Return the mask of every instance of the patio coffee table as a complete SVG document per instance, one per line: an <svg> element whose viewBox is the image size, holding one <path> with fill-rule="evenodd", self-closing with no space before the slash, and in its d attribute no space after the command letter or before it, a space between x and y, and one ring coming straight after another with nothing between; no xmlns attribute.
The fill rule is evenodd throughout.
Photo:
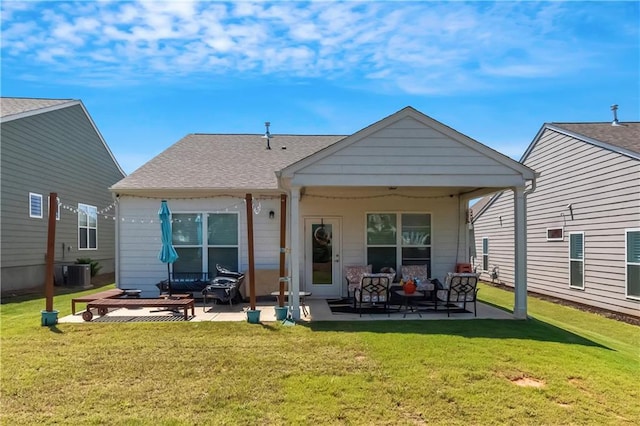
<svg viewBox="0 0 640 426"><path fill-rule="evenodd" d="M416 308L412 302L412 299L417 298L423 298L425 293L417 291L411 293L407 293L403 290L396 290L395 293L403 298L403 304L400 309L402 310L402 306L406 306L405 307L403 318L406 318L407 313L417 313L420 318L422 317L418 309L413 309Z"/></svg>

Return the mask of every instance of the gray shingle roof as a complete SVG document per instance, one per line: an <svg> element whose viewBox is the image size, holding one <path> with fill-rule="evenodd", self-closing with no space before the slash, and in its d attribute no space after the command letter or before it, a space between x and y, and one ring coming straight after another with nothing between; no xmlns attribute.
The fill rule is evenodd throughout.
<svg viewBox="0 0 640 426"><path fill-rule="evenodd" d="M551 123L552 125L587 137L602 142L622 148L636 153L640 153L640 122L622 122L617 126L612 126L611 123Z"/></svg>
<svg viewBox="0 0 640 426"><path fill-rule="evenodd" d="M277 180L275 172L312 154L344 138L339 135L274 135L270 141L272 150L266 150L266 141L261 134L228 135L214 134L189 134L169 148L114 185L111 190L125 192L129 190L217 190L249 189L256 190L264 190L277 189Z"/></svg>
<svg viewBox="0 0 640 426"><path fill-rule="evenodd" d="M0 117L6 117L36 110L41 109L76 101L72 99L48 99L24 98L0 97Z"/></svg>

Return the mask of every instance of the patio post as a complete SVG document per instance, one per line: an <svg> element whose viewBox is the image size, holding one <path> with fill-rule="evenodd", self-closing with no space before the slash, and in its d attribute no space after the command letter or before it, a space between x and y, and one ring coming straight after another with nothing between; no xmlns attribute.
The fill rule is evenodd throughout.
<svg viewBox="0 0 640 426"><path fill-rule="evenodd" d="M527 271L526 228L526 203L524 187L513 188L514 196L514 231L515 265L515 279L514 288L515 286L514 315L516 319L527 319Z"/></svg>
<svg viewBox="0 0 640 426"><path fill-rule="evenodd" d="M291 314L294 320L300 320L300 303L299 299L300 279L300 228L299 213L300 191L300 187L295 186L291 188L290 214L291 234L291 282L289 283Z"/></svg>

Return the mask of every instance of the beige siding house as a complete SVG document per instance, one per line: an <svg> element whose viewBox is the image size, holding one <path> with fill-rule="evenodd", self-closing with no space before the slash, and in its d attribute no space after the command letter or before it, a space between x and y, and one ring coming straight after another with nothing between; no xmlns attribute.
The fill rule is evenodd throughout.
<svg viewBox="0 0 640 426"><path fill-rule="evenodd" d="M115 242L114 235L113 198L108 188L125 176L81 101L70 99L4 98L0 99L1 173L1 284L3 293L35 288L45 284L45 258L47 239L48 195L52 192L57 192L60 204L57 212L55 256L57 285L64 283L63 268L81 258L90 258L99 262L102 273L114 271Z"/></svg>
<svg viewBox="0 0 640 426"><path fill-rule="evenodd" d="M111 188L118 201L117 240L118 286L139 288L149 295L157 295L156 283L167 276L166 267L157 258L160 247L160 233L157 216L160 201L166 198L172 211L174 242L180 258L172 265L173 271L212 271L217 263L243 272L248 268L246 194L252 194L257 294L267 294L278 287L280 195L286 195L287 264L292 293L309 290L317 297L339 297L347 294L343 271L344 266L373 264L374 272L385 266L399 270L402 264L428 264L431 277L442 279L460 263L469 262L468 201L510 187L519 194L514 218L520 225L513 240L524 250L524 196L536 174L531 169L434 120L411 107L407 107L352 135L327 136L299 135L232 135L190 134ZM516 317L526 318L526 275L520 270L514 309ZM293 308L295 317L299 302L296 298ZM516 256L524 266L523 252Z"/></svg>
<svg viewBox="0 0 640 426"><path fill-rule="evenodd" d="M528 287L532 291L618 312L640 316L640 123L556 123L544 124L520 161L540 174L535 192L527 199L527 253ZM512 191L503 191L473 206L476 256L473 263L486 279L494 279L511 286L514 282ZM498 276L492 275L495 269Z"/></svg>

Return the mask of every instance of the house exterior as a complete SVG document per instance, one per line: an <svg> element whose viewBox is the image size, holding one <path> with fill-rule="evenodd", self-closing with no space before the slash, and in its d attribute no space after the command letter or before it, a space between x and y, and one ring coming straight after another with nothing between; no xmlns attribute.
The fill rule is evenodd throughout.
<svg viewBox="0 0 640 426"><path fill-rule="evenodd" d="M115 225L112 196L108 188L125 176L110 150L81 101L69 99L43 99L2 97L0 101L1 173L1 283L3 292L29 289L45 285L45 257L47 245L49 194L53 192L58 194L55 255L56 284L63 284L63 266L73 264L77 258L90 258L99 262L101 273L114 271Z"/></svg>
<svg viewBox="0 0 640 426"><path fill-rule="evenodd" d="M278 288L279 245L281 194L286 195L286 222L288 279L294 296L303 290L312 292L315 297L339 297L347 294L343 271L344 266L372 264L374 272L389 266L398 271L402 264L428 264L431 277L442 279L460 263L468 262L469 236L467 218L468 201L499 189L514 188L519 195L515 216L519 226L515 238L519 247L524 249L524 195L535 175L531 169L434 120L411 107L407 107L351 135L230 135L190 134L110 188L117 198L117 282L119 287L140 288L145 295L158 295L155 283L167 277L167 267L157 259L161 244L157 213L162 199L166 199L172 211L173 241L180 258L172 265L173 271L213 271L216 263L242 271L248 270L246 194L252 194L256 294L266 294ZM515 305L516 317L526 318L526 274L520 269ZM299 313L299 299L293 297L294 316ZM524 265L524 259L519 252L520 265Z"/></svg>
<svg viewBox="0 0 640 426"><path fill-rule="evenodd" d="M640 316L640 123L558 123L544 124L524 154L521 162L540 173L535 191L527 200L527 254L528 286L531 291L617 312ZM473 263L485 279L513 286L514 278L512 215L513 194L508 190L483 199L472 207L476 252Z"/></svg>

